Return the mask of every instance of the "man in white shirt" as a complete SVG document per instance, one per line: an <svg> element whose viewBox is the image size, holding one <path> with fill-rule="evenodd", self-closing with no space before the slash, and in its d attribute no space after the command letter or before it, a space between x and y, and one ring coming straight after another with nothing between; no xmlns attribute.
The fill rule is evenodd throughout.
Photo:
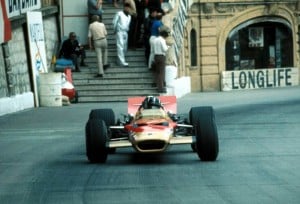
<svg viewBox="0 0 300 204"><path fill-rule="evenodd" d="M159 32L160 36L154 39L153 43L154 63L154 68L156 75L156 80L158 91L161 93L166 93L165 82L165 75L166 57L166 53L168 49L168 45L166 43L166 39L168 36L170 31L168 27L164 26L162 26L159 28Z"/></svg>
<svg viewBox="0 0 300 204"><path fill-rule="evenodd" d="M130 9L131 9L129 4L125 2L123 11L121 11L117 12L115 16L114 15L113 24L114 31L116 34L117 53L118 57L118 63L122 66L128 67L129 65L126 61L125 56L128 46L128 32L131 19L131 17L129 13Z"/></svg>

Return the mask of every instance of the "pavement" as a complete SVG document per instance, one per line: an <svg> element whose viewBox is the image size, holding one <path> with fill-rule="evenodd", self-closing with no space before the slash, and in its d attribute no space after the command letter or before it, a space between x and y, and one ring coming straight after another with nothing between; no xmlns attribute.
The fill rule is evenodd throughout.
<svg viewBox="0 0 300 204"><path fill-rule="evenodd" d="M0 117L0 129L33 128L31 129L40 128L51 128L55 129L60 128L62 129L66 126L74 126L74 128L83 128L86 121L87 121L90 110L100 108L112 108L117 118L121 118L123 114L127 114L127 103L121 102L115 103L84 103L72 104L68 106L56 107L46 107L32 108L6 115ZM213 106L213 108L217 110L234 106L240 106L254 104L263 104L282 101L294 101L296 100L300 102L300 86L296 86L290 87L268 89L243 90L226 92L206 92L190 93L178 99L177 100L177 112L180 114L188 113L191 107L200 106Z"/></svg>
<svg viewBox="0 0 300 204"><path fill-rule="evenodd" d="M293 86L295 87L290 87L267 89L262 89L242 90L223 92L205 92L193 93L189 94L178 100L180 111L181 109L185 110L185 108L180 106L185 103L188 108L192 105L196 105L197 101L201 105L210 105L217 109L220 108L224 108L233 106L254 104L261 103L266 103L282 101L291 100L300 100L300 86Z"/></svg>
<svg viewBox="0 0 300 204"><path fill-rule="evenodd" d="M300 87L223 92L206 92L192 93L178 99L178 113L187 113L192 106L211 106L215 107L219 139L219 155L216 162L200 162L196 154L192 152L189 145L179 145L171 147L165 155L157 156L141 157L133 152L131 148L118 149L116 154L110 155L105 165L91 164L87 161L85 150L85 126L90 110L96 108L112 108L117 117L122 117L121 113L126 113L127 103L82 103L59 107L47 107L33 108L0 117L0 203L44 203L123 203L210 203L300 203L299 191L300 165L299 135L300 129Z"/></svg>

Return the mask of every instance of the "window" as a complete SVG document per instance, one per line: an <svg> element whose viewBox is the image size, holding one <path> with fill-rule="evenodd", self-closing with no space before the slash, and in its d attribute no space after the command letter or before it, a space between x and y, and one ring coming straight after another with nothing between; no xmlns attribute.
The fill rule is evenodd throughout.
<svg viewBox="0 0 300 204"><path fill-rule="evenodd" d="M230 34L227 40L226 45L226 70L260 69L271 68L289 67L293 66L292 33L290 27L285 23L271 21L259 22L252 21L254 22L252 24L250 20L250 24L249 21L246 26L240 26L240 28L234 29Z"/></svg>
<svg viewBox="0 0 300 204"><path fill-rule="evenodd" d="M195 29L192 29L190 33L190 52L191 52L190 54L191 66L197 66L197 37Z"/></svg>

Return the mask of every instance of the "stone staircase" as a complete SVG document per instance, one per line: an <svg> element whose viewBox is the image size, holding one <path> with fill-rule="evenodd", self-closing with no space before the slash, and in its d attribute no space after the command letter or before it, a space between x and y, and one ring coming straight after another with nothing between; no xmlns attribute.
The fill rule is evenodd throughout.
<svg viewBox="0 0 300 204"><path fill-rule="evenodd" d="M73 74L73 82L78 94L78 103L91 102L108 102L127 101L128 97L154 95L159 95L157 88L153 86L154 82L154 75L146 66L144 54L144 48L138 48L134 50L129 49L126 55L126 59L129 64L128 68L117 66L117 59L115 35L113 34L112 23L113 17L118 10L122 9L121 4L119 9L114 8L111 3L104 3L103 6L104 13L103 14L103 22L106 26L108 33L107 40L108 38L108 60L110 64L110 68L107 69L103 78L95 78L97 71L97 64L96 53L87 49L86 52L87 56L86 61L89 67L81 67L81 73L75 72Z"/></svg>

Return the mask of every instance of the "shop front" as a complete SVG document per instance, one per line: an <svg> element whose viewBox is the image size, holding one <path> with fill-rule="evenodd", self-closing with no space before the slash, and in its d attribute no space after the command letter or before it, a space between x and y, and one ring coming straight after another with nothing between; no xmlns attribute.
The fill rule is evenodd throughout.
<svg viewBox="0 0 300 204"><path fill-rule="evenodd" d="M283 0L279 2L274 0L267 1L259 0L254 2L246 0L226 1L220 1L211 0L203 2L195 1L190 5L188 13L189 17L186 26L186 38L185 53L191 53L186 57L184 66L191 77L192 91L224 91L244 89L270 88L299 85L300 74L299 69L300 62L299 51L300 1L294 0Z"/></svg>
<svg viewBox="0 0 300 204"><path fill-rule="evenodd" d="M222 91L241 89L247 89L264 88L290 86L299 85L299 75L298 68L294 68L294 63L293 36L290 23L284 19L276 17L259 17L247 21L241 24L232 30L229 35L226 42L226 71L223 71L221 75Z"/></svg>
<svg viewBox="0 0 300 204"><path fill-rule="evenodd" d="M228 37L226 44L226 71L235 70L251 69L274 68L289 67L293 66L293 37L290 24L286 21L284 19L271 17L264 17L260 18L252 19L240 25L236 28L232 30Z"/></svg>

